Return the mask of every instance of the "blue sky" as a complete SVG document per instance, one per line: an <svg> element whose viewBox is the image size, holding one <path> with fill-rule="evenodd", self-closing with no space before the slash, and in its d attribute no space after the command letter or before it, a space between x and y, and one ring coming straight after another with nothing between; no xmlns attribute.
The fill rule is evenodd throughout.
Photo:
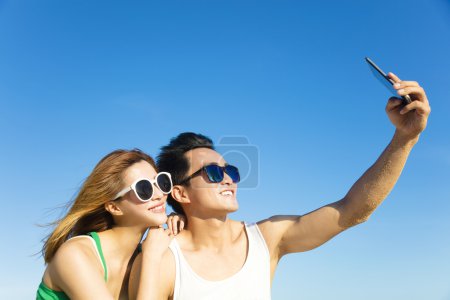
<svg viewBox="0 0 450 300"><path fill-rule="evenodd" d="M347 231L316 250L288 256L281 261L273 286L273 299L450 299L450 172L449 104L450 62L450 2L441 0L405 1L249 1L31 1L0 1L0 152L2 203L1 231L4 243L0 250L0 294L3 298L32 299L45 267L41 257L32 255L40 250L46 230L35 225L55 220L61 214L57 207L69 201L99 159L113 149L138 147L153 155L172 137L183 131L202 132L218 142L224 136L245 137L249 143L220 146L249 158L251 188L242 187L237 194L241 209L231 217L252 222L277 214L303 214L342 197L359 177L376 159L388 143L394 131L383 109L390 93L373 78L364 60L367 55L386 71L394 71L400 78L418 81L426 90L432 109L428 127L417 144L396 187L368 222Z"/></svg>

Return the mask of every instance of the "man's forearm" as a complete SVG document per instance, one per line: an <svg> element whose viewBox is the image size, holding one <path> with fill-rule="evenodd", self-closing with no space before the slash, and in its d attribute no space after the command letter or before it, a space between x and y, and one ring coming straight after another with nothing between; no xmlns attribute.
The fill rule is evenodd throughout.
<svg viewBox="0 0 450 300"><path fill-rule="evenodd" d="M342 227L349 227L366 221L370 215L382 202L390 192L396 183L403 169L410 152L419 138L411 139L404 138L396 132L390 143L377 160L358 180L352 187L345 197L342 202L342 207L340 219Z"/></svg>

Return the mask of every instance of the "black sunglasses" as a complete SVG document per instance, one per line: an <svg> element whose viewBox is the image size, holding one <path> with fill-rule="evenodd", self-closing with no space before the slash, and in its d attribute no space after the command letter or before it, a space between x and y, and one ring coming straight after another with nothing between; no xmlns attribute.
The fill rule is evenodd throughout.
<svg viewBox="0 0 450 300"><path fill-rule="evenodd" d="M205 172L208 178L211 183L218 183L224 180L224 173L228 174L228 176L232 179L233 183L238 183L240 180L240 176L238 168L234 166L230 165L220 166L216 164L210 164L203 167L185 179L181 181L180 185L183 185L196 176L200 175L203 172Z"/></svg>

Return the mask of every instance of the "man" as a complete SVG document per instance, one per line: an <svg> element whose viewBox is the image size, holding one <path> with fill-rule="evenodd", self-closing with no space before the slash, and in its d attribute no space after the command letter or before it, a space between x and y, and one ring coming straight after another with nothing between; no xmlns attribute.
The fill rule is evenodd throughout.
<svg viewBox="0 0 450 300"><path fill-rule="evenodd" d="M390 72L389 77L396 82L395 86L400 96L409 95L414 101L404 107L400 98L390 98L387 104L386 111L396 130L391 142L377 160L351 188L344 198L302 216L273 216L252 225L228 219L228 214L237 210L236 192L239 179L238 169L228 165L214 149L211 140L204 136L192 133L182 133L163 148L158 160L160 171L171 172L174 187L168 202L176 212L186 214L187 228L171 241L170 251L163 251L171 238L166 239L159 248L161 261L155 253L152 259L139 257L134 265L130 285L131 297L145 297L136 293L139 284L151 284L155 288L147 294L163 299L270 299L270 285L278 263L285 254L312 250L348 228L364 222L389 194L399 177L411 150L418 140L421 133L425 128L430 111L430 107L425 92L417 82L404 81ZM141 263L152 264L153 274L140 274ZM168 236L162 228L150 230L149 237Z"/></svg>

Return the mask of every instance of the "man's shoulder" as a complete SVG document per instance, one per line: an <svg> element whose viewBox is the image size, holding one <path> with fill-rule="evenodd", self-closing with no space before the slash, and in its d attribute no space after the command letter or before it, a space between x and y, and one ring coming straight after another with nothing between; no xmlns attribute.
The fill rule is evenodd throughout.
<svg viewBox="0 0 450 300"><path fill-rule="evenodd" d="M228 219L228 221L233 228L241 228L246 224L247 224L249 223L241 220L238 220Z"/></svg>
<svg viewBox="0 0 450 300"><path fill-rule="evenodd" d="M249 228L250 227L256 227L261 233L264 231L270 231L270 229L273 225L274 218L278 217L277 216L273 216L259 221L251 221L233 220L229 220L233 232L243 232L245 229L245 227Z"/></svg>
<svg viewBox="0 0 450 300"><path fill-rule="evenodd" d="M284 228L289 226L298 221L299 216L293 215L274 215L272 216L267 218L256 222L261 231L262 230L277 228Z"/></svg>
<svg viewBox="0 0 450 300"><path fill-rule="evenodd" d="M229 219L230 226L232 233L233 236L243 234L245 231L245 227L251 226L251 223L239 220L233 220Z"/></svg>
<svg viewBox="0 0 450 300"><path fill-rule="evenodd" d="M165 266L166 267L168 272L170 273L175 270L175 259L174 255L176 255L173 253L171 248L168 248L164 253L162 257L162 262Z"/></svg>
<svg viewBox="0 0 450 300"><path fill-rule="evenodd" d="M255 222L258 228L265 240L267 245L268 245L269 249L273 249L277 246L280 241L282 237L282 233L297 220L298 216L275 215L268 218Z"/></svg>

